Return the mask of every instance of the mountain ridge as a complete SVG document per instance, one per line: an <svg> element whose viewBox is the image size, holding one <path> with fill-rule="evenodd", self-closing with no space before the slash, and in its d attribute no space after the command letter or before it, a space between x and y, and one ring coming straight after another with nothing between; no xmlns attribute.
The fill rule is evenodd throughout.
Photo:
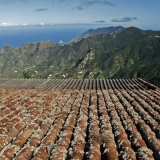
<svg viewBox="0 0 160 160"><path fill-rule="evenodd" d="M106 27L94 29L90 29L78 36L71 40L69 43L76 42L77 42L84 38L88 38L94 36L102 34L116 34L122 32L124 29L125 31L125 28L121 26L115 26L117 27L110 26L112 27Z"/></svg>
<svg viewBox="0 0 160 160"><path fill-rule="evenodd" d="M27 73L29 78L45 78L49 77L56 78L89 78L93 79L96 78L100 79L107 78L142 78L155 84L160 86L160 68L159 64L160 60L160 31L145 31L134 27L130 27L115 35L109 34L106 35L102 34L99 35L81 39L79 42L75 42L62 46L55 44L51 41L47 41L38 43L24 44L19 48L15 48L10 46L6 46L0 50L0 71L1 77L20 78L24 77L24 73Z"/></svg>

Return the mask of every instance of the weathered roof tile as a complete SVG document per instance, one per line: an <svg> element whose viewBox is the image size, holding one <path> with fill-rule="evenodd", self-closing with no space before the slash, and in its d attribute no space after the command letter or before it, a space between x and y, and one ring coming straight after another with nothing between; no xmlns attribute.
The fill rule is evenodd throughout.
<svg viewBox="0 0 160 160"><path fill-rule="evenodd" d="M124 80L55 80L49 80L53 83L47 83L56 86L48 86L48 88L55 88L46 90L46 85L43 85L47 80L38 81L37 86L40 84L40 89L0 89L0 99L1 103L0 108L0 160L7 160L11 159L18 160L31 160L52 159L61 160L67 157L70 159L102 159L120 159L118 158L125 159L146 159L148 158L157 160L159 159L160 141L160 126L159 128L160 112L160 89L142 80ZM17 84L21 82L20 80L14 80ZM32 83L36 83L37 80L32 80ZM0 84L0 88L5 86ZM14 82L12 86L14 87Z"/></svg>

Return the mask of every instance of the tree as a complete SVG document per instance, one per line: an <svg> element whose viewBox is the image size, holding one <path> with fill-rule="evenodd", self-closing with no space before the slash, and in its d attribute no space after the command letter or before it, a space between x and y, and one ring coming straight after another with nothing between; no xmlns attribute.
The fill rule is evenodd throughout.
<svg viewBox="0 0 160 160"><path fill-rule="evenodd" d="M31 78L31 74L29 69L28 71L23 72L23 78L27 79Z"/></svg>

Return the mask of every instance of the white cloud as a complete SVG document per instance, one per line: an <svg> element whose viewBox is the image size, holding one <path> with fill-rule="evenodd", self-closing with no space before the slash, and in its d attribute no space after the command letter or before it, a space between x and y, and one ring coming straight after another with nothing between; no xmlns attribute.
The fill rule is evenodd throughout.
<svg viewBox="0 0 160 160"><path fill-rule="evenodd" d="M2 22L4 23L0 23L0 26L13 26L13 24L11 23Z"/></svg>
<svg viewBox="0 0 160 160"><path fill-rule="evenodd" d="M22 26L28 26L28 24L27 23L23 23Z"/></svg>

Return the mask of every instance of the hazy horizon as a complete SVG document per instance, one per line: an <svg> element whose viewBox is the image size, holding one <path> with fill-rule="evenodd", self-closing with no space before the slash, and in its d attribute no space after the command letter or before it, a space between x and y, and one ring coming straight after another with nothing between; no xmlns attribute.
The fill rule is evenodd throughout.
<svg viewBox="0 0 160 160"><path fill-rule="evenodd" d="M62 24L56 25L45 25L41 26L37 25L25 26L12 26L0 27L0 48L2 48L6 45L8 45L14 47L21 47L23 44L28 43L38 43L42 41L46 41L49 40L56 44L60 43L58 42L63 40L64 44L67 43L76 37L80 35L90 29L94 29L107 27L111 27L112 26L93 24L86 24L74 25L68 24L62 25ZM128 26L126 28L130 27L132 26ZM149 28L145 29L148 30L148 29ZM150 29L154 30L151 28L150 28Z"/></svg>

